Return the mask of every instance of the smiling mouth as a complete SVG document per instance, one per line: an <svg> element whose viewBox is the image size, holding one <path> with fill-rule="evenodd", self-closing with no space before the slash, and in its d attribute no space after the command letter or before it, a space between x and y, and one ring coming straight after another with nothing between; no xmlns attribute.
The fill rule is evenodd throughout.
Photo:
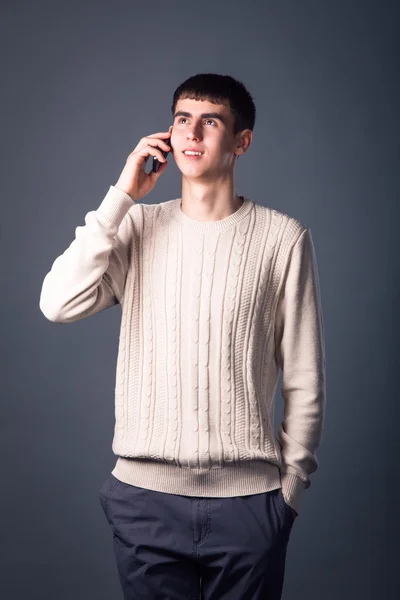
<svg viewBox="0 0 400 600"><path fill-rule="evenodd" d="M198 159L202 157L204 153L196 154L188 154L184 152L186 151L182 151L182 153L186 158L191 159Z"/></svg>

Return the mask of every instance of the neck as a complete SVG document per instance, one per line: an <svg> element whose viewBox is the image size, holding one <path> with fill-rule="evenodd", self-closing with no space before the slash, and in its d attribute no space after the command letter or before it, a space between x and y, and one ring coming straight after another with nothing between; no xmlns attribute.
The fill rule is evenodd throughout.
<svg viewBox="0 0 400 600"><path fill-rule="evenodd" d="M226 189L226 190L218 188L214 185L212 190L204 190L182 189L182 197L180 205L181 210L188 216L193 219L201 221L217 221L228 217L240 209L244 201L243 197L235 194L233 190Z"/></svg>

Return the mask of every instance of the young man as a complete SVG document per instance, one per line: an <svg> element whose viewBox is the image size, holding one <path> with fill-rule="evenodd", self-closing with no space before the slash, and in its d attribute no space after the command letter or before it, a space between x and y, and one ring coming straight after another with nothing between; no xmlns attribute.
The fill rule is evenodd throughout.
<svg viewBox="0 0 400 600"><path fill-rule="evenodd" d="M229 76L208 73L193 76L176 89L172 107L173 123L168 130L143 137L129 156L119 178L95 211L89 212L69 248L55 260L43 283L39 307L48 319L68 324L120 303L122 314L115 389L115 427L112 449L119 459L100 491L100 501L112 530L119 576L125 599L198 598L201 577L203 600L279 600L282 591L288 539L303 496L318 465L316 454L323 428L325 403L325 348L317 264L310 229L295 218L236 194L234 180L235 161L250 149L255 119L255 104L243 84ZM152 190L168 163L162 153L169 149L182 175L182 197L157 204L137 203ZM274 433L274 396L281 368L284 416L276 439ZM162 163L158 173L145 173L145 164L152 155Z"/></svg>

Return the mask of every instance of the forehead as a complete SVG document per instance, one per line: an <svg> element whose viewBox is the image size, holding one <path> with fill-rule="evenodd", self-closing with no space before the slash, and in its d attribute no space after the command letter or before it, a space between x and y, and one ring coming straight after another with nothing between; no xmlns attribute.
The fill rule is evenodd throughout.
<svg viewBox="0 0 400 600"><path fill-rule="evenodd" d="M207 112L216 112L220 113L224 116L229 120L231 117L231 112L228 104L213 103L207 100L199 100L191 99L185 98L187 99L179 99L176 105L175 112L181 110L189 112L195 116Z"/></svg>

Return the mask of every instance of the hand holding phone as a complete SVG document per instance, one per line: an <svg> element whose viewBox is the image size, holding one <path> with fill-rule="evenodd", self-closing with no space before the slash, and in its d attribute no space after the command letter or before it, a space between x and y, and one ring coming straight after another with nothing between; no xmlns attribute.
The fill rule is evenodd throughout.
<svg viewBox="0 0 400 600"><path fill-rule="evenodd" d="M152 168L152 172L158 173L162 163L159 161L157 157L153 156ZM166 158L171 149L167 150L161 150L161 152L164 158ZM169 146L170 139L165 139L166 142Z"/></svg>
<svg viewBox="0 0 400 600"><path fill-rule="evenodd" d="M147 195L153 188L158 178L166 168L166 156L171 150L169 143L171 134L172 126L170 126L168 132L160 132L142 138L134 150L128 157L125 165L115 186L131 196L132 200L136 201ZM149 173L146 173L145 168L149 155L153 156L153 167Z"/></svg>

